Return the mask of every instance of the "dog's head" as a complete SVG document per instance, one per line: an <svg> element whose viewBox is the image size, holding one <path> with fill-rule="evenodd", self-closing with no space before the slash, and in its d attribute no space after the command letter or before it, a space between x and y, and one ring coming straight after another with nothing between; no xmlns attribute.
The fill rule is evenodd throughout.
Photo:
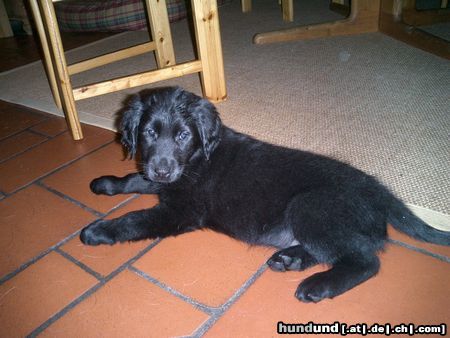
<svg viewBox="0 0 450 338"><path fill-rule="evenodd" d="M144 173L151 181L171 183L178 180L183 173L185 166L189 165L191 158L201 156L208 160L220 141L220 135L221 121L213 104L206 100L194 94L177 87L165 87L142 92L133 97L123 115L120 126L122 136L121 140L132 158L139 148L144 168Z"/></svg>

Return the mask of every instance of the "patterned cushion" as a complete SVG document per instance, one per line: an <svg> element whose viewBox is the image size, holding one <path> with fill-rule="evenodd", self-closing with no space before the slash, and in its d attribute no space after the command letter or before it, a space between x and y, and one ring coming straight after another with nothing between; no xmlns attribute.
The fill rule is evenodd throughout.
<svg viewBox="0 0 450 338"><path fill-rule="evenodd" d="M144 5L142 0L76 0L72 1L63 1L55 3L55 9L61 31L83 32L92 31L106 31L111 32L131 30L141 30L147 28L146 17L144 10ZM170 22L176 21L186 17L186 0L166 0ZM219 0L218 3L228 2L231 0Z"/></svg>

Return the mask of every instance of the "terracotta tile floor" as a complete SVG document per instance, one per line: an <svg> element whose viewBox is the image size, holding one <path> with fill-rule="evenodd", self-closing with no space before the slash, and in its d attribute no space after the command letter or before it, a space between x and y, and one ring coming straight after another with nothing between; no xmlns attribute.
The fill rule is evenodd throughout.
<svg viewBox="0 0 450 338"><path fill-rule="evenodd" d="M316 304L303 304L294 298L295 290L301 279L325 267L318 267L302 272L276 273L266 269L265 260L273 253L272 249L248 246L210 231L189 233L175 238L112 246L86 247L77 239L80 229L98 217L112 218L132 210L149 207L158 203L157 197L129 195L113 197L97 196L88 191L89 180L103 174L124 175L135 169L134 162L123 160L124 156L112 132L84 125L86 139L74 143L68 133L63 119L0 101L0 337L44 336L49 337L162 337L185 336L232 337L276 337L277 322L292 323L345 323L349 325L361 323L435 325L450 322L450 248L420 243L389 229L392 240L381 257L382 267L378 276L339 297Z"/></svg>

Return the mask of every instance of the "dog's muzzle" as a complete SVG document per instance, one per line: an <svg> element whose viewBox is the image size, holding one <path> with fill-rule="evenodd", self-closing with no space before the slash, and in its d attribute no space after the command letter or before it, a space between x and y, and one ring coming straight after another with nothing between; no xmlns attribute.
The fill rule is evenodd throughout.
<svg viewBox="0 0 450 338"><path fill-rule="evenodd" d="M178 179L180 175L180 171L177 164L175 160L168 160L167 158L163 158L160 160L155 160L148 166L147 175L150 180L157 182L165 183L169 183L173 182Z"/></svg>

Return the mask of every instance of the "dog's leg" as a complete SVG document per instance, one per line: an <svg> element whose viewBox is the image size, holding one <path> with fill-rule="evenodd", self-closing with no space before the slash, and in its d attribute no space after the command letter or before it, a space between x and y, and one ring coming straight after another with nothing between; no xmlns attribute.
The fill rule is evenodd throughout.
<svg viewBox="0 0 450 338"><path fill-rule="evenodd" d="M110 195L133 193L150 194L158 193L159 189L159 184L153 182L145 179L140 173L134 173L128 175L124 177L108 176L103 176L95 179L91 182L90 187L93 192L97 194L101 194Z"/></svg>
<svg viewBox="0 0 450 338"><path fill-rule="evenodd" d="M343 293L348 290L365 281L376 274L379 269L379 261L377 256L373 255L357 259L353 258L343 259L339 261L328 271L317 273L305 279L299 286L295 295L298 299L304 302L317 302L325 298L332 298Z"/></svg>
<svg viewBox="0 0 450 338"><path fill-rule="evenodd" d="M304 249L300 244L295 246L289 247L281 250L275 253L267 262L268 266L275 271L283 271L292 270L301 271L306 269L318 263L314 257L313 257L307 252Z"/></svg>
<svg viewBox="0 0 450 338"><path fill-rule="evenodd" d="M174 213L161 206L157 206L151 209L142 210L131 212L113 220L98 220L85 227L80 234L80 239L84 244L91 245L107 244L111 245L117 242L136 241L144 239L173 236L193 230L193 227L181 226L172 216Z"/></svg>

